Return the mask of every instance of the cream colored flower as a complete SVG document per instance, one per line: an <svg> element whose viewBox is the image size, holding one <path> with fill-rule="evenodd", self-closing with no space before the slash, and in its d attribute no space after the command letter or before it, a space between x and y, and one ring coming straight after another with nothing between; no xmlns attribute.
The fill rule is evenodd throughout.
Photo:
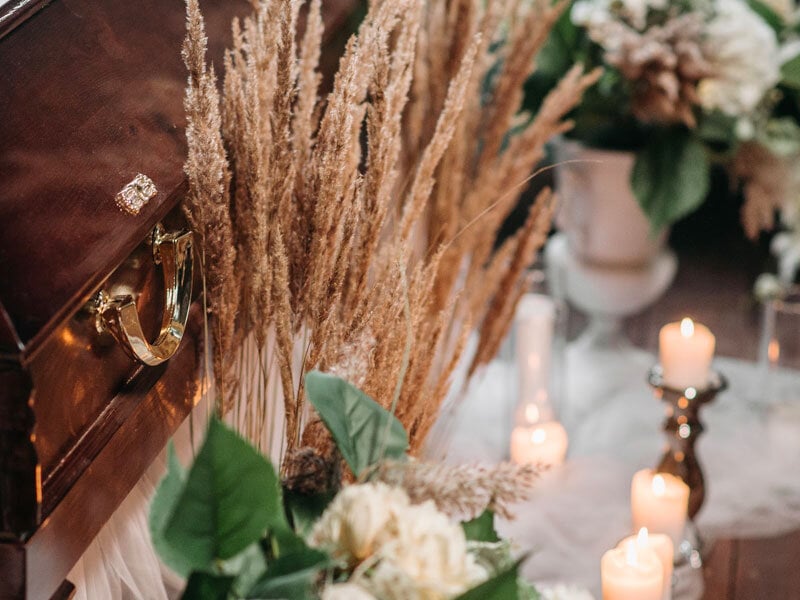
<svg viewBox="0 0 800 600"><path fill-rule="evenodd" d="M704 54L711 65L713 74L700 82L698 92L702 106L708 110L719 110L731 116L738 117L751 113L762 100L766 92L777 84L780 79L780 53L776 35L769 25L742 0L718 0L715 4L715 15L707 25L704 47Z"/></svg>
<svg viewBox="0 0 800 600"><path fill-rule="evenodd" d="M414 597L423 600L439 600L453 597L476 585L486 578L487 574L467 550L467 544L462 528L438 510L433 502L428 501L422 504L409 506L399 515L397 535L380 549L381 562L370 577L373 590L382 598L400 600L407 597L408 589L416 589Z"/></svg>
<svg viewBox="0 0 800 600"><path fill-rule="evenodd" d="M386 540L394 538L397 525L397 514L409 506L409 499L403 490L380 483L347 486L335 497L313 529L309 541L311 545L324 548L331 552L334 557L345 560L349 563L358 562L373 554Z"/></svg>
<svg viewBox="0 0 800 600"><path fill-rule="evenodd" d="M376 600L374 596L362 587L356 584L347 582L349 583L342 583L329 586L324 589L321 596L321 600Z"/></svg>
<svg viewBox="0 0 800 600"><path fill-rule="evenodd" d="M665 10L668 6L668 0L580 0L574 4L570 17L573 23L580 26L588 28L594 40L598 28L602 28L612 20L623 20L638 31L646 30L648 16L651 10Z"/></svg>

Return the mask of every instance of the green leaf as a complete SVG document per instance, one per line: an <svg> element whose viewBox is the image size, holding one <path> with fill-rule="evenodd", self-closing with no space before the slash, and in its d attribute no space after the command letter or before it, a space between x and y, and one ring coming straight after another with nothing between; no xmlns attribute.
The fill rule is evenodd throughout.
<svg viewBox="0 0 800 600"><path fill-rule="evenodd" d="M273 528L265 542L269 558L279 558L286 555L305 551L307 547L304 539L297 534L288 525L284 525Z"/></svg>
<svg viewBox="0 0 800 600"><path fill-rule="evenodd" d="M246 598L255 598L263 600L281 599L304 600L313 598L313 587L319 572L330 565L330 559L328 555L321 551L309 548L282 556L272 561L263 577L248 591Z"/></svg>
<svg viewBox="0 0 800 600"><path fill-rule="evenodd" d="M186 559L180 546L174 547L164 538L164 530L183 489L186 479L186 471L177 459L173 443L169 442L168 449L167 472L159 484L150 506L149 521L150 534L155 548L161 558L170 568L183 577L187 577L192 569L190 561Z"/></svg>
<svg viewBox="0 0 800 600"><path fill-rule="evenodd" d="M297 493L290 490L284 489L284 503L288 512L291 517L293 528L299 535L304 536L309 534L314 524L320 517L335 496L336 492L332 492L314 495Z"/></svg>
<svg viewBox="0 0 800 600"><path fill-rule="evenodd" d="M516 562L511 567L474 588L457 597L456 600L520 600L518 581L517 582L519 568L524 558Z"/></svg>
<svg viewBox="0 0 800 600"><path fill-rule="evenodd" d="M461 524L467 540L481 542L498 542L500 539L494 527L494 513L487 509L480 515L471 520L462 522Z"/></svg>
<svg viewBox="0 0 800 600"><path fill-rule="evenodd" d="M344 459L357 477L367 468L378 463L384 457L399 459L403 457L408 447L408 438L403 426L394 416L357 388L340 378L317 371L307 373L305 380L307 396L331 433Z"/></svg>
<svg viewBox="0 0 800 600"><path fill-rule="evenodd" d="M782 84L794 89L800 89L800 53L798 55L792 58L782 65L781 68Z"/></svg>
<svg viewBox="0 0 800 600"><path fill-rule="evenodd" d="M698 208L706 198L709 186L709 160L703 145L686 130L672 129L666 131L654 133L643 150L637 155L631 178L632 189L639 203L650 222L654 233L682 218Z"/></svg>
<svg viewBox="0 0 800 600"><path fill-rule="evenodd" d="M751 9L763 19L769 27L771 27L779 35L784 28L784 23L782 17L763 1L759 0L748 0L748 3Z"/></svg>
<svg viewBox="0 0 800 600"><path fill-rule="evenodd" d="M216 419L212 419L203 445L189 473L180 496L164 529L164 539L175 549L180 548L187 561L197 570L207 569L216 561L231 558L262 537L268 527L285 525L279 481L271 464L237 434Z"/></svg>
<svg viewBox="0 0 800 600"><path fill-rule="evenodd" d="M203 572L193 572L189 578L186 588L181 596L182 600L226 600L234 579L232 576L219 575Z"/></svg>
<svg viewBox="0 0 800 600"><path fill-rule="evenodd" d="M220 571L225 574L233 575L235 579L232 589L232 593L236 598L240 598L263 576L267 569L267 560L260 541L249 546L234 557L225 561L220 564Z"/></svg>

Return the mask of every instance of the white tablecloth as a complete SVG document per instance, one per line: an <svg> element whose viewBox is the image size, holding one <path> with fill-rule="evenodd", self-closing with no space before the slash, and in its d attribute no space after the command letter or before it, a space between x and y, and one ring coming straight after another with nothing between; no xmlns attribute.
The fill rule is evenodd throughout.
<svg viewBox="0 0 800 600"><path fill-rule="evenodd" d="M599 598L599 563L602 553L631 532L629 501L631 476L640 468L656 466L666 442L661 427L665 408L654 399L645 375L656 359L645 352L633 349L623 353L605 353L574 347L565 351L565 390L558 409L571 441L566 464L544 475L529 502L519 506L515 521L500 524L501 533L515 540L520 549L534 551L523 570L531 580L541 582L570 581L587 587ZM700 414L707 428L696 445L706 478L707 498L696 522L705 542L722 537L757 537L777 535L800 527L800 374L784 373L780 376L797 382L798 403L769 407L759 402L755 364L719 357L714 366L728 377L731 386ZM474 379L452 425L447 456L452 462L494 462L508 458L508 442L517 395L517 374L513 364L499 360L489 365L481 377Z"/></svg>

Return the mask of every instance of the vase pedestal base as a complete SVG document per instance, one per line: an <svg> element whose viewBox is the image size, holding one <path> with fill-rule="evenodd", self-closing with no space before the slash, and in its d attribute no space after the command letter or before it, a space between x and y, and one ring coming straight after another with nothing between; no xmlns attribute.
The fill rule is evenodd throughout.
<svg viewBox="0 0 800 600"><path fill-rule="evenodd" d="M589 349L616 350L623 351L631 346L622 330L623 320L642 311L658 299L671 284L677 270L677 258L671 250L665 247L656 254L652 260L640 266L613 266L597 265L583 261L572 253L565 235L556 233L547 244L546 255L548 278L554 295L566 299L569 303L588 316L589 324L579 338L574 343Z"/></svg>

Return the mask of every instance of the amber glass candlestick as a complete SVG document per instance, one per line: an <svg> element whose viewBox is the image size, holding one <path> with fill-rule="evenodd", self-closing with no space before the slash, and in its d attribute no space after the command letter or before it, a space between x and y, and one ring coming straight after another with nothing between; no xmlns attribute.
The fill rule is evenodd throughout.
<svg viewBox="0 0 800 600"><path fill-rule="evenodd" d="M680 477L690 488L688 515L692 520L702 507L705 497L705 483L703 471L695 451L695 443L704 429L699 414L702 406L713 401L717 394L727 388L727 381L720 373L712 371L709 384L705 390L698 390L694 388L675 389L665 385L662 376L661 367L657 365L651 369L648 379L656 397L666 403L666 416L663 427L668 443L668 447L656 468L658 472L668 473Z"/></svg>

